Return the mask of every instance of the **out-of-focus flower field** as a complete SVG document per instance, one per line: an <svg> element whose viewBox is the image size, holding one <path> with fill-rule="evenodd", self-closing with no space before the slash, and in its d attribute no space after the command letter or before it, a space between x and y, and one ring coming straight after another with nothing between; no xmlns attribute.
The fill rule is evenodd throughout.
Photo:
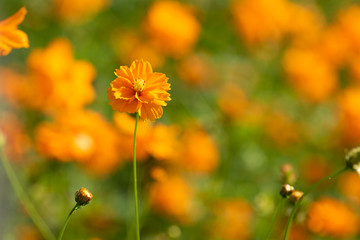
<svg viewBox="0 0 360 240"><path fill-rule="evenodd" d="M327 175L344 167L344 151L360 144L360 4L351 0L293 0L196 0L192 1L152 0L1 0L0 5L0 21L8 18L24 7L27 12L23 21L18 22L18 28L28 36L29 48L2 48L9 38L15 38L15 32L7 32L5 22L0 22L0 64L0 129L6 137L5 151L22 185L50 229L57 235L74 203L74 192L85 186L94 196L90 204L74 214L64 234L66 240L92 240L135 239L132 167L134 115L114 111L109 104L107 92L119 66L130 66L135 59L143 59L150 62L154 71L166 74L171 85L170 98L160 120L139 122L137 137L137 157L141 236L145 240L226 240L265 239L275 209L281 198L279 194L282 183L281 167L287 163L292 165L296 174L295 188L303 191ZM289 240L360 239L360 177L354 172L347 172L321 185L307 197L296 215ZM4 168L0 166L0 240L42 240L42 236L17 198L5 173ZM293 204L286 201L276 219L270 239L281 239Z"/></svg>

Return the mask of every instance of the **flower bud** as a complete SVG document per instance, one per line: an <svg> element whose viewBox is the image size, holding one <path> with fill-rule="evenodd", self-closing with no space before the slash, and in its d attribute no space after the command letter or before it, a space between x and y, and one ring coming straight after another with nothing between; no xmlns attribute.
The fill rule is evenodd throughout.
<svg viewBox="0 0 360 240"><path fill-rule="evenodd" d="M289 198L291 202L295 203L301 199L304 193L301 191L295 190L290 194L290 198Z"/></svg>
<svg viewBox="0 0 360 240"><path fill-rule="evenodd" d="M83 186L80 190L75 193L75 201L76 201L78 205L82 206L86 205L91 201L93 197L92 194L85 188Z"/></svg>
<svg viewBox="0 0 360 240"><path fill-rule="evenodd" d="M346 155L345 158L347 167L348 167L353 170L355 170L359 175L360 173L360 146L355 148L354 148L349 151Z"/></svg>
<svg viewBox="0 0 360 240"><path fill-rule="evenodd" d="M280 194L281 196L285 198L291 194L294 190L294 187L288 184L284 184L281 189Z"/></svg>
<svg viewBox="0 0 360 240"><path fill-rule="evenodd" d="M288 164L283 164L281 167L281 182L284 184L291 184L291 185L295 183L296 179L296 175L295 173L292 165L287 163Z"/></svg>

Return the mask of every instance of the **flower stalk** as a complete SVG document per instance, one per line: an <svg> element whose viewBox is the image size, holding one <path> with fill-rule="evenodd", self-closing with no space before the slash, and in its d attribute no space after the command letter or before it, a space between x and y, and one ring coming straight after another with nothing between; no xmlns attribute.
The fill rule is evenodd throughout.
<svg viewBox="0 0 360 240"><path fill-rule="evenodd" d="M296 211L300 205L304 197L307 195L319 185L323 182L339 175L343 173L350 168L347 165L346 167L340 170L325 177L314 184L306 191L303 194L296 202L290 214L286 227L283 240L287 240L288 238L289 231L291 227Z"/></svg>
<svg viewBox="0 0 360 240"><path fill-rule="evenodd" d="M19 200L32 220L39 231L46 240L55 240L56 238L55 236L43 219L38 212L27 194L23 188L12 167L5 154L4 149L5 141L4 137L0 131L0 148L2 164L4 168L6 174Z"/></svg>
<svg viewBox="0 0 360 240"><path fill-rule="evenodd" d="M282 197L278 203L273 216L272 218L270 227L266 236L265 240L268 240L270 238L272 231L274 225L278 214L280 210L286 199L286 198Z"/></svg>
<svg viewBox="0 0 360 240"><path fill-rule="evenodd" d="M62 240L63 235L69 221L71 215L79 208L80 208L80 206L77 202L76 204L70 212L63 226L59 235L59 236L58 240Z"/></svg>
<svg viewBox="0 0 360 240"><path fill-rule="evenodd" d="M58 240L62 240L63 235L68 223L70 218L72 214L82 206L84 206L88 204L92 199L93 198L92 194L85 188L83 186L80 190L75 193L75 199L76 203L75 205L70 212L67 217L59 235L59 236Z"/></svg>
<svg viewBox="0 0 360 240"><path fill-rule="evenodd" d="M134 189L134 196L135 210L136 228L136 232L137 240L140 240L140 235L139 216L138 205L137 186L137 178L136 159L136 140L137 128L139 117L139 112L136 112L136 117L134 133L133 152L133 171Z"/></svg>

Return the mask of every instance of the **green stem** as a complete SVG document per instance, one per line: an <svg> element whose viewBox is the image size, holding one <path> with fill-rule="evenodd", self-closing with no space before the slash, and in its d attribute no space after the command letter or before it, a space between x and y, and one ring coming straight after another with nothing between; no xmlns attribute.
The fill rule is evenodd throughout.
<svg viewBox="0 0 360 240"><path fill-rule="evenodd" d="M134 195L135 209L136 227L136 232L137 240L140 240L140 235L139 216L138 205L137 186L137 179L136 160L136 140L137 128L139 117L139 112L137 112L136 115L135 127L134 134L133 153L133 168L134 186Z"/></svg>
<svg viewBox="0 0 360 240"><path fill-rule="evenodd" d="M63 226L59 236L58 240L62 240L63 235L67 225L69 221L70 217L73 213L74 212L79 208L81 207L77 204L76 204L70 212Z"/></svg>
<svg viewBox="0 0 360 240"><path fill-rule="evenodd" d="M5 172L18 198L26 210L32 220L43 236L46 240L55 240L56 238L45 222L40 215L32 203L30 199L23 188L22 187L15 173L4 152L4 148L0 145L1 156L3 167L4 165Z"/></svg>
<svg viewBox="0 0 360 240"><path fill-rule="evenodd" d="M348 170L348 167L346 167L342 169L325 177L314 184L309 188L295 204L291 212L288 220L287 223L283 240L287 240L289 231L291 227L291 225L297 209L300 205L302 201L303 198L307 195L319 185L323 182L339 175Z"/></svg>
<svg viewBox="0 0 360 240"><path fill-rule="evenodd" d="M268 240L270 238L272 230L276 220L276 218L280 209L284 202L285 202L285 200L287 199L282 197L278 203L278 204L275 210L271 223L269 230L265 239L266 240Z"/></svg>

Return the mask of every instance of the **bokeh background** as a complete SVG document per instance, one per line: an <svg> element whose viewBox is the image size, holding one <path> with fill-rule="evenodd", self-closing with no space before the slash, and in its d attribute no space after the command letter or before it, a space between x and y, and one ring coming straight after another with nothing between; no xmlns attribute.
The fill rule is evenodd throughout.
<svg viewBox="0 0 360 240"><path fill-rule="evenodd" d="M114 112L108 104L106 91L114 77L115 69L141 58L150 62L155 72L165 73L169 78L172 99L164 109L164 116L155 122L140 122L138 134L138 163L141 234L143 240L194 239L226 240L264 239L274 210L280 199L279 193L282 183L281 168L284 163L291 163L297 176L295 188L304 191L319 179L344 166L344 151L360 144L360 6L358 1L312 0L196 0L192 1L158 0L30 0L1 0L0 5L0 20L7 18L24 6L28 12L19 28L29 36L30 48L14 49L9 55L0 57L0 128L7 138L6 153L21 182L50 228L57 236L68 213L74 204L74 192L85 186L94 196L93 201L73 215L63 239L85 239L89 240L134 239L132 176L131 160L134 119L130 114ZM306 198L303 208L297 213L290 240L360 239L360 178L354 173L348 172L322 185ZM42 238L16 197L2 166L0 172L0 240L38 240ZM292 204L286 201L276 221L271 239L281 239Z"/></svg>

